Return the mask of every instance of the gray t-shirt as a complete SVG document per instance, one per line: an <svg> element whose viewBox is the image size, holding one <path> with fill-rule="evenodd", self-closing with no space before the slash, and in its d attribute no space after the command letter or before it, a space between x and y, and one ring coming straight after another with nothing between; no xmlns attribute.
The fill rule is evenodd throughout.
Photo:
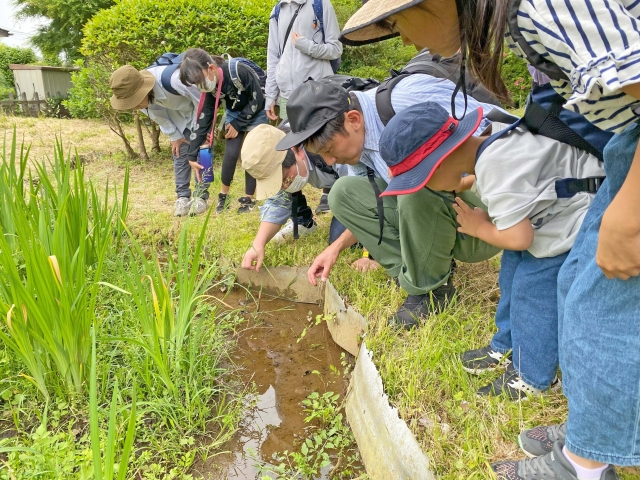
<svg viewBox="0 0 640 480"><path fill-rule="evenodd" d="M603 165L596 157L574 147L540 135L535 135L521 128L516 128L486 148L479 157L475 167L476 179L475 188L498 230L506 230L528 217L534 229L534 240L528 251L537 258L557 256L570 250L589 206L595 195L583 192L569 198L557 198L554 181L566 178L582 178L605 175ZM493 123L493 134L508 127L504 124Z"/></svg>

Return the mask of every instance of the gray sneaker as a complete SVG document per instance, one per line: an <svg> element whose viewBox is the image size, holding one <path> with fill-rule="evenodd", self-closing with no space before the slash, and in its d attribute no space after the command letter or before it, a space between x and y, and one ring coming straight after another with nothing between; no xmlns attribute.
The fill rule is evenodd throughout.
<svg viewBox="0 0 640 480"><path fill-rule="evenodd" d="M179 217L188 215L191 207L192 199L185 197L181 197L176 200L174 208L174 215Z"/></svg>
<svg viewBox="0 0 640 480"><path fill-rule="evenodd" d="M552 451L543 456L519 461L509 461L501 462L491 465L497 476L498 480L577 480L577 474L574 468L562 452L564 446L563 442L558 441L554 443ZM599 480L620 480L613 467L610 464L602 473Z"/></svg>
<svg viewBox="0 0 640 480"><path fill-rule="evenodd" d="M208 208L207 201L201 198L197 197L193 199L190 210L189 214L192 216L198 215L203 213L206 212L207 208Z"/></svg>
<svg viewBox="0 0 640 480"><path fill-rule="evenodd" d="M521 432L518 438L518 442L522 450L529 458L533 458L544 455L552 451L554 443L558 441L565 442L566 434L566 424L548 426L540 426Z"/></svg>

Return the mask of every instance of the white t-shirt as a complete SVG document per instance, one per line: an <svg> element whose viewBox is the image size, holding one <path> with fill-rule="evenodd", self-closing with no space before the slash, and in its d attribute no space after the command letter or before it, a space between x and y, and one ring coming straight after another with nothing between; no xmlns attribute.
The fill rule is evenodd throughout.
<svg viewBox="0 0 640 480"><path fill-rule="evenodd" d="M498 230L506 230L528 217L534 229L534 240L528 251L537 258L557 256L570 250L589 206L595 195L584 192L579 193L570 198L557 198L554 181L569 178L582 178L605 175L603 165L596 157L569 145L540 135L535 135L521 128L516 128L488 146L477 159L475 168L476 180L475 188ZM493 122L492 133L504 130L508 125Z"/></svg>

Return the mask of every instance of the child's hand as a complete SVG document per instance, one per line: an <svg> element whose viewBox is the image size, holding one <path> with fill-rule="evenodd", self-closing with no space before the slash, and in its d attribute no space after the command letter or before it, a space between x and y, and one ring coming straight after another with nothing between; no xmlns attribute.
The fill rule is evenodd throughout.
<svg viewBox="0 0 640 480"><path fill-rule="evenodd" d="M456 196L456 203L453 204L453 208L457 213L457 221L459 225L458 231L476 237L478 237L477 231L480 226L487 223L492 223L487 212L477 207L472 209L460 198Z"/></svg>

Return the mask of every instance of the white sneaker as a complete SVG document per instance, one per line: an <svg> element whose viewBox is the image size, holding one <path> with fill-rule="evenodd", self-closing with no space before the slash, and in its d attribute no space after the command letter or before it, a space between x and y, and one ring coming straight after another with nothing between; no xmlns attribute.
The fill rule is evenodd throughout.
<svg viewBox="0 0 640 480"><path fill-rule="evenodd" d="M272 239L271 241L277 244L283 243L290 239L293 239L294 233L294 228L293 223L290 218L288 221L281 229ZM311 234L316 230L317 226L314 222L311 227L306 227L300 224L298 226L298 232L300 237Z"/></svg>
<svg viewBox="0 0 640 480"><path fill-rule="evenodd" d="M185 197L181 197L176 200L174 208L174 215L179 217L188 215L189 213L192 202L192 199Z"/></svg>
<svg viewBox="0 0 640 480"><path fill-rule="evenodd" d="M207 201L199 197L193 199L189 213L190 216L193 216L201 214L207 211L208 206Z"/></svg>

